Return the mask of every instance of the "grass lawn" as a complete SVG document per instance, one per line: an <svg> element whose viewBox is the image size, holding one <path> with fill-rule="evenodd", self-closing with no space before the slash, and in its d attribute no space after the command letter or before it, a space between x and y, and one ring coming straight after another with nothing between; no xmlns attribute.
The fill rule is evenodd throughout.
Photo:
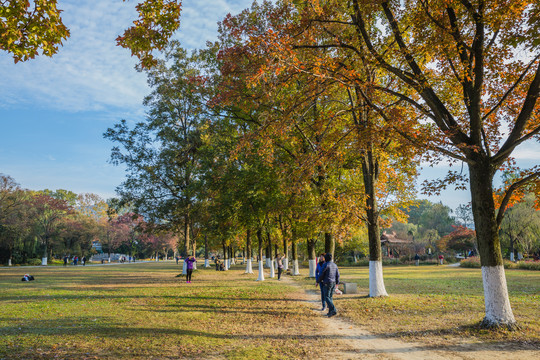
<svg viewBox="0 0 540 360"><path fill-rule="evenodd" d="M195 272L192 285L176 277L180 269L172 262L161 262L88 267L0 268L0 359L150 359L179 358L222 359L288 359L321 358L320 348L333 345L333 339L320 337L321 319L311 311L313 304L306 303L304 290L293 284L269 279L262 283L254 281L257 276L243 274L243 268L238 266L227 272L201 269ZM385 282L390 298L367 299L368 275L367 268L342 268L342 281L357 282L361 294L335 296L339 314L371 332L439 345L451 345L457 342L496 342L509 345L538 347L540 343L540 271L507 270L507 276L513 309L522 329L512 332L479 330L476 325L482 319L484 310L480 270L430 266L416 267L388 267L384 268ZM296 276L296 285L314 290L313 280ZM35 276L37 281L26 283L19 281L26 271Z"/></svg>
<svg viewBox="0 0 540 360"><path fill-rule="evenodd" d="M356 282L359 290L359 295L350 295L334 296L336 306L341 315L374 333L442 345L450 345L463 341L500 342L508 345L540 347L540 271L516 270L506 270L506 274L512 309L521 328L516 331L490 331L481 329L477 326L484 316L484 302L481 270L449 267L445 266L390 266L383 269L386 288L390 296L386 298L366 298L369 291L368 267L340 267L341 282ZM305 278L301 280L304 287L309 287L313 282Z"/></svg>
<svg viewBox="0 0 540 360"><path fill-rule="evenodd" d="M275 281L255 282L256 275L244 275L240 266L231 271L199 270L194 273L193 283L187 284L175 276L180 270L173 262L162 262L130 265L83 267L22 268L0 269L0 359L48 359L53 358L88 359L213 358L248 359L267 358L310 358L318 348L327 342L317 336L313 315L308 304L301 300L301 289ZM26 283L19 280L26 271L35 276L36 281Z"/></svg>

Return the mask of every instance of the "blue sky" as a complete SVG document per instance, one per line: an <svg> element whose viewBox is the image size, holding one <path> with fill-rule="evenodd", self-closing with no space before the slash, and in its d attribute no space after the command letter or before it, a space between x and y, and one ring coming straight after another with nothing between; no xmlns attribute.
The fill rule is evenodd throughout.
<svg viewBox="0 0 540 360"><path fill-rule="evenodd" d="M59 8L63 10L63 20L71 31L71 36L53 58L39 57L24 63L14 64L12 59L7 53L0 53L0 173L12 176L22 187L30 189L67 189L78 193L89 192L96 193L105 198L114 196L114 190L123 180L123 168L108 164L112 143L102 138L103 131L122 119L136 121L144 118L143 97L149 93L145 75L134 70L135 59L131 57L129 51L116 46L115 39L137 17L134 8L136 1L124 2L120 0L59 0ZM202 48L206 41L216 39L217 22L229 13L237 13L251 4L251 0L185 0L183 4L181 28L176 37L186 48Z"/></svg>
<svg viewBox="0 0 540 360"><path fill-rule="evenodd" d="M110 150L113 144L101 137L104 131L122 119L136 121L144 118L143 97L149 93L145 75L134 70L135 60L130 57L129 51L115 46L115 39L137 17L134 8L136 1L124 2L120 0L59 0L59 8L64 9L63 18L72 35L53 58L39 57L24 63L15 64L8 54L0 53L0 173L12 176L22 187L30 189L67 189L78 193L93 192L105 198L115 196L115 189L123 180L123 168L109 164ZM177 37L186 48L201 48L205 42L216 38L218 22L228 13L237 13L251 4L251 0L184 0L183 5L181 27ZM457 192L450 189L440 197L431 197L432 201L442 201L454 208L469 201L468 192ZM540 148L536 145L518 151L518 157L528 164L540 163ZM424 167L422 179L443 176L446 168L442 163L439 167Z"/></svg>

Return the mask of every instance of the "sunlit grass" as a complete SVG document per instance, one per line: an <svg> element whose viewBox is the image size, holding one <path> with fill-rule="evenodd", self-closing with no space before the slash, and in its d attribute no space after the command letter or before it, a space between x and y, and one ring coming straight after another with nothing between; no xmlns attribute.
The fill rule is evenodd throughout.
<svg viewBox="0 0 540 360"><path fill-rule="evenodd" d="M383 271L386 288L390 296L383 298L368 298L369 288L369 276L367 267L341 267L342 282L357 282L359 295L349 295L335 296L336 305L342 316L349 318L357 324L379 334L408 338L441 344L445 342L449 344L466 339L470 341L506 341L518 344L531 343L540 346L540 271L506 270L506 274L512 309L521 329L514 331L490 331L480 329L478 325L484 315L484 302L481 270L457 268L444 266L385 267ZM311 281L305 278L301 280L304 286L309 287Z"/></svg>
<svg viewBox="0 0 540 360"><path fill-rule="evenodd" d="M57 357L62 358L181 358L185 357L250 359L265 358L311 358L318 345L326 341L319 338L313 325L313 316L309 306L299 299L298 289L273 280L257 283L254 275L245 275L241 269L225 272L216 272L212 270L199 270L195 272L191 285L176 277L179 269L173 263L143 264L97 267L39 268L31 269L36 281L27 283L21 282L22 269L3 269L0 273L0 358L36 359Z"/></svg>

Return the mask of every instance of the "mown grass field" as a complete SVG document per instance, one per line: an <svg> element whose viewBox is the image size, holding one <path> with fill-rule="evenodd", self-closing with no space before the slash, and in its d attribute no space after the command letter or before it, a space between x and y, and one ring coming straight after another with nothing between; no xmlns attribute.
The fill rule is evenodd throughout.
<svg viewBox="0 0 540 360"><path fill-rule="evenodd" d="M320 316L313 312L313 304L306 303L304 290L292 283L269 279L262 283L254 281L257 276L243 274L243 267L238 266L227 272L200 269L194 273L194 281L189 285L176 276L180 268L171 262L161 262L88 267L0 268L0 359L176 359L180 358L213 359L299 359L324 357L320 350L336 341L319 336ZM510 349L514 346L540 348L540 271L507 270L507 276L513 310L521 326L519 331L485 331L477 327L484 310L480 270L430 266L417 267L388 267L384 269L385 281L390 298L367 299L368 268L341 267L342 281L358 283L360 294L335 296L339 314L373 333L440 346L464 342L493 342ZM293 280L304 289L315 290L312 279L297 277ZM35 276L37 281L25 283L19 280L26 271Z"/></svg>
<svg viewBox="0 0 540 360"><path fill-rule="evenodd" d="M317 337L311 308L298 297L299 289L276 281L255 282L256 276L242 274L241 269L218 273L214 270L197 270L191 285L175 277L180 269L172 262L115 265L117 266L29 268L0 269L0 359L100 359L227 358L231 359L302 358L312 357L318 346L325 345L325 340ZM25 283L19 280L26 271L35 276L37 281Z"/></svg>
<svg viewBox="0 0 540 360"><path fill-rule="evenodd" d="M341 282L356 282L359 290L359 295L343 295L334 297L337 308L341 315L374 333L440 345L451 345L462 341L485 342L496 342L507 346L532 347L540 349L540 271L506 270L506 274L511 304L516 319L520 325L520 329L516 331L492 331L480 329L478 325L484 315L484 302L481 270L441 266L390 266L384 268L385 285L390 296L386 298L366 298L369 292L368 267L341 267ZM304 278L301 283L308 288L314 282Z"/></svg>

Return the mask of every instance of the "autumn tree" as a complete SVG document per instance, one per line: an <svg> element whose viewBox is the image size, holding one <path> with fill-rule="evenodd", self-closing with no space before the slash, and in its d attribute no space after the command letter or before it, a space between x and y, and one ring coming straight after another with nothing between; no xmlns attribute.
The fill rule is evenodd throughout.
<svg viewBox="0 0 540 360"><path fill-rule="evenodd" d="M44 193L36 192L32 197L33 220L34 231L37 237L40 239L43 250L42 261L42 265L47 265L47 259L52 257L53 240L57 238L59 234L61 221L71 210L71 208L66 200L53 197Z"/></svg>
<svg viewBox="0 0 540 360"><path fill-rule="evenodd" d="M540 248L540 211L535 209L535 196L532 194L527 194L525 198L520 203L516 204L507 210L500 229L501 240L503 247L507 249L511 261L515 260L515 250L528 254Z"/></svg>
<svg viewBox="0 0 540 360"><path fill-rule="evenodd" d="M256 4L237 16L226 18L222 25L222 41L226 46L222 51L222 58L226 60L222 71L232 79L226 88L230 94L232 88L249 100L249 106L264 109L264 119L259 121L259 136L264 136L274 149L291 157L287 179L292 182L310 181L321 202L319 213L329 217L318 216L324 232L325 251L333 254L335 231L345 225L343 221L352 213L358 200L365 203L363 209L366 215L357 216L367 224L370 236L373 283L372 296L386 295L382 281L382 277L379 223L381 214L388 211L398 211L397 204L411 200L411 177L415 177L415 154L407 144L392 137L392 127L387 124L373 105L376 100L372 91L367 91L360 85L379 76L377 71L367 60L359 65L345 56L335 59L339 54L327 44L335 39L331 29L318 27L300 18L288 2L280 2L276 7L267 1L260 5ZM351 198L355 191L351 187L348 192L336 191L340 181L353 173L363 180L363 199ZM314 270L314 239L308 239L311 275ZM242 78L248 85L238 86ZM337 183L332 177L339 176ZM240 60L241 56L250 61ZM353 80L346 78L356 76Z"/></svg>
<svg viewBox="0 0 540 360"><path fill-rule="evenodd" d="M63 24L57 0L1 0L0 5L0 50L6 51L12 55L15 63L31 59L40 54L47 56L52 56L58 52L58 48L70 35L70 30ZM157 62L152 53L155 50L163 50L171 37L180 25L181 0L146 0L138 3L136 9L139 16L123 34L116 39L118 45L131 50L132 55L138 57L143 68L154 66Z"/></svg>
<svg viewBox="0 0 540 360"><path fill-rule="evenodd" d="M1 261L6 261L10 267L12 264L13 251L17 242L24 234L27 230L27 219L25 213L28 207L28 193L21 189L14 179L6 175L0 174L0 246L3 255Z"/></svg>
<svg viewBox="0 0 540 360"><path fill-rule="evenodd" d="M325 1L295 2L297 11L305 16L306 21L332 31L333 42L326 44L327 48L347 50L350 58L360 63L365 59L376 66L387 75L382 82L364 83L364 87L384 96L392 95L395 100L408 105L415 116L388 111L376 104L376 111L412 145L424 150L428 160L436 163L445 158L468 165L468 175L458 171L451 171L444 179L428 184L425 190L430 193L457 181L457 188L469 187L483 273L486 310L483 326L513 326L515 322L508 298L498 232L508 200L516 189L525 183L536 182L540 173L537 168L522 170L516 182L508 188L497 213L492 181L496 171L507 164L514 149L522 144L535 139L539 134L537 101L540 85L540 66L538 50L538 23L535 19L539 4L532 1L483 1L455 0L442 2L414 1L405 2L389 1L367 2L356 0L347 3L330 0ZM521 57L515 56L516 50L523 50L526 55ZM507 136L501 135L509 128Z"/></svg>

